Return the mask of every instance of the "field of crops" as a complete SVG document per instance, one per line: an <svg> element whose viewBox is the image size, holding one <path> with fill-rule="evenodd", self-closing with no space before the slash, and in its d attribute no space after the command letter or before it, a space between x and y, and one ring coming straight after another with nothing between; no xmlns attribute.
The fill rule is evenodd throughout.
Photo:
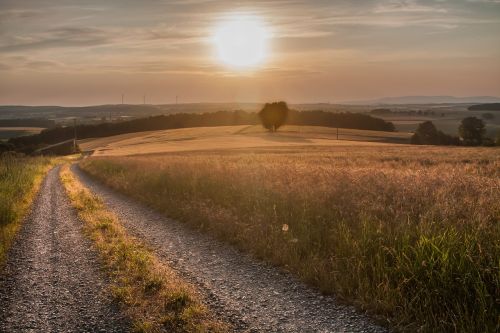
<svg viewBox="0 0 500 333"><path fill-rule="evenodd" d="M149 156L89 158L81 164L84 170L115 188L159 209L168 215L194 225L293 272L309 283L383 317L391 326L403 329L429 331L493 332L499 328L500 256L500 150L482 149L366 145L347 147L272 148L219 152L190 152Z"/></svg>
<svg viewBox="0 0 500 333"><path fill-rule="evenodd" d="M259 147L273 147L277 146L286 147L317 146L352 146L357 144L364 145L371 144L376 145L381 142L402 143L409 143L412 133L375 131L351 129L338 129L325 127L315 126L301 126L285 125L276 133L270 133L260 125L243 125L241 126L227 126L188 128L131 133L101 138L80 140L79 145L82 151L93 152L93 156L117 156L184 151L192 151L222 149L235 149Z"/></svg>

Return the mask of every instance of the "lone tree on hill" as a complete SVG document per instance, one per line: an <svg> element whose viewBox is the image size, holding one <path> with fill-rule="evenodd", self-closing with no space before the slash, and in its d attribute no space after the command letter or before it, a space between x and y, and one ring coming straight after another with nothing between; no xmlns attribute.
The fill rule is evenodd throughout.
<svg viewBox="0 0 500 333"><path fill-rule="evenodd" d="M264 127L272 132L274 132L285 123L289 110L286 102L280 101L282 102L266 103L262 110L258 114Z"/></svg>
<svg viewBox="0 0 500 333"><path fill-rule="evenodd" d="M483 142L483 138L486 132L484 123L481 119L474 117L468 117L463 119L459 128L459 134L463 141L465 145L481 145Z"/></svg>

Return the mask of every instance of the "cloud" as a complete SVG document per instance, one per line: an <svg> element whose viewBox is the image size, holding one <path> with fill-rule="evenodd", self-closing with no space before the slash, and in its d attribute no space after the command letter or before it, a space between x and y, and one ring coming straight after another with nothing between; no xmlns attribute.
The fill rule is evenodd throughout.
<svg viewBox="0 0 500 333"><path fill-rule="evenodd" d="M440 6L423 5L414 0L392 0L394 1L383 2L377 6L374 12L377 13L447 13L448 10Z"/></svg>
<svg viewBox="0 0 500 333"><path fill-rule="evenodd" d="M61 64L56 62L50 61L30 61L25 63L23 67L26 69L41 70L46 70L48 69L53 70L59 67L61 67Z"/></svg>
<svg viewBox="0 0 500 333"><path fill-rule="evenodd" d="M12 9L8 10L2 10L0 13L0 20L5 21L5 20L20 19L30 19L34 17L38 16L42 14L42 11L38 10L31 9L27 10L19 9Z"/></svg>
<svg viewBox="0 0 500 333"><path fill-rule="evenodd" d="M86 47L106 44L111 43L113 39L110 33L100 29L83 27L60 27L40 33L34 33L29 36L11 36L11 42L0 44L0 52L15 52L42 49L73 47Z"/></svg>

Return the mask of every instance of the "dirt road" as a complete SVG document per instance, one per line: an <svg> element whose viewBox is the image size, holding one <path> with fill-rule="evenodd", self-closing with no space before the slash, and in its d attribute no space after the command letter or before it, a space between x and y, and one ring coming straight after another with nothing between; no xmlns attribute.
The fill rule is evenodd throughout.
<svg viewBox="0 0 500 333"><path fill-rule="evenodd" d="M293 277L272 266L264 264L206 235L191 229L181 223L169 219L95 182L74 166L72 170L86 186L103 199L108 208L116 214L128 232L149 244L158 256L162 260L175 269L186 279L198 287L205 296L205 302L217 315L233 324L238 332L385 332L386 330L374 324L372 320L361 314L352 307L341 305L332 297L325 297L306 286Z"/></svg>
<svg viewBox="0 0 500 333"><path fill-rule="evenodd" d="M121 315L117 306L111 302L104 274L99 267L97 255L81 231L82 223L77 217L69 202L58 176L58 167L49 172L44 181L30 213L24 222L21 230L9 254L5 270L0 276L0 332L129 332L128 320Z"/></svg>

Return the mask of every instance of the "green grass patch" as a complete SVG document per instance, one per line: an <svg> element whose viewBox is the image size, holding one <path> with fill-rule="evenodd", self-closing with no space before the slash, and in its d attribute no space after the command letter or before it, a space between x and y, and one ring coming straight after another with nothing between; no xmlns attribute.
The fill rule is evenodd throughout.
<svg viewBox="0 0 500 333"><path fill-rule="evenodd" d="M10 247L15 236L20 227L22 219L28 210L46 173L54 165L54 159L41 157L28 157L18 156L14 154L2 154L0 157L0 269L4 263L7 252Z"/></svg>

